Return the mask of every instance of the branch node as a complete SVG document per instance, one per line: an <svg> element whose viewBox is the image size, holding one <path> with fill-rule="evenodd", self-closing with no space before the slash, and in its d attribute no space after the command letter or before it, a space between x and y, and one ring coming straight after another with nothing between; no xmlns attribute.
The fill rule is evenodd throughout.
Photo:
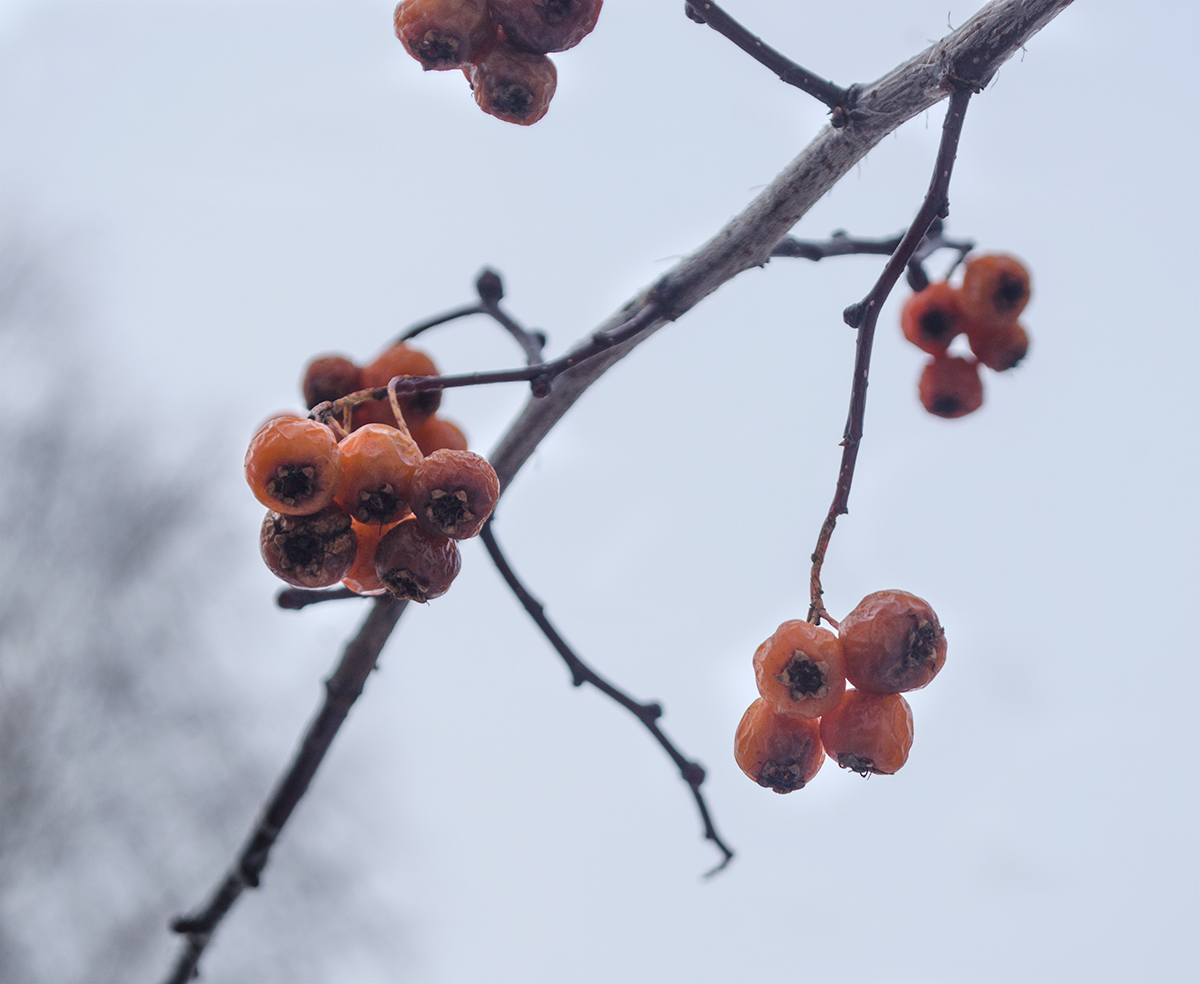
<svg viewBox="0 0 1200 984"><path fill-rule="evenodd" d="M551 374L547 372L534 377L530 382L530 387L532 395L536 398L544 398L550 395L552 391L552 384L553 378Z"/></svg>

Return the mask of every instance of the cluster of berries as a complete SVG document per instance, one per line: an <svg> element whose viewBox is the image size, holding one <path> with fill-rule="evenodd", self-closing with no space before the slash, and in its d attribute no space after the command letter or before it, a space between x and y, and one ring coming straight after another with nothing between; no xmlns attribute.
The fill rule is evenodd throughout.
<svg viewBox="0 0 1200 984"><path fill-rule="evenodd" d="M1010 370L1025 357L1029 344L1027 332L1016 320L1030 299L1030 276L1024 265L1008 255L990 254L968 260L961 287L955 288L946 281L933 283L911 297L902 309L901 326L906 339L932 356L919 379L919 396L927 412L947 418L961 417L978 409L984 400L979 365L998 372ZM974 358L951 356L947 351L953 339L964 333Z"/></svg>
<svg viewBox="0 0 1200 984"><path fill-rule="evenodd" d="M547 53L564 51L578 44L595 27L603 0L401 0L394 13L395 33L409 53L428 71L461 69L471 85L476 102L484 112L511 123L530 126L545 115L556 87L557 73Z"/></svg>
<svg viewBox="0 0 1200 984"><path fill-rule="evenodd" d="M424 602L444 594L460 569L456 541L477 535L492 512L500 491L496 473L484 458L467 450L464 436L454 424L436 415L442 392L434 390L387 400L373 400L367 395L396 377L438 375L430 358L400 342L364 368L341 356L325 356L310 363L303 384L306 401L316 416L281 415L268 420L252 439L245 460L245 476L256 498L268 508L259 539L262 556L273 573L294 587L323 588L342 582L349 590L366 595L389 593L398 598ZM343 401L342 425L337 420L333 401Z"/></svg>
<svg viewBox="0 0 1200 984"><path fill-rule="evenodd" d="M840 624L837 634L804 620L785 621L756 651L753 662L760 697L745 712L735 736L735 760L752 780L781 794L803 788L818 772L826 755L861 775L894 773L905 764L913 741L913 712L901 693L925 687L942 668L947 654L944 632L932 608L921 598L898 589L870 593Z"/></svg>

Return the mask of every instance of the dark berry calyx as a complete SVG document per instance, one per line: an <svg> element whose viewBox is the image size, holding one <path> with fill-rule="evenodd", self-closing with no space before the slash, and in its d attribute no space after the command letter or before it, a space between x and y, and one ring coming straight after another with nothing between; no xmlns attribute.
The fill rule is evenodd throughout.
<svg viewBox="0 0 1200 984"><path fill-rule="evenodd" d="M884 774L875 765L873 759L860 757L849 753L841 753L837 758L839 766L857 773L865 778L871 774Z"/></svg>
<svg viewBox="0 0 1200 984"><path fill-rule="evenodd" d="M824 698L829 692L827 677L829 667L826 662L817 662L800 650L796 650L782 670L775 678L788 689L792 700L797 701L808 698Z"/></svg>
<svg viewBox="0 0 1200 984"><path fill-rule="evenodd" d="M904 670L925 666L936 662L940 643L944 637L944 631L938 622L929 620L918 615L911 615L912 625L909 631L901 665Z"/></svg>
<svg viewBox="0 0 1200 984"><path fill-rule="evenodd" d="M803 763L794 758L780 761L770 761L764 764L758 781L760 785L769 788L778 793L787 793L804 788L805 784Z"/></svg>
<svg viewBox="0 0 1200 984"><path fill-rule="evenodd" d="M429 584L421 580L409 569L400 568L384 573L380 579L390 594L399 599L405 599L424 604L429 600Z"/></svg>
<svg viewBox="0 0 1200 984"><path fill-rule="evenodd" d="M535 96L531 89L518 83L511 83L496 86L492 94L491 104L497 112L520 118L527 116L535 102Z"/></svg>
<svg viewBox="0 0 1200 984"><path fill-rule="evenodd" d="M316 493L316 469L311 465L284 464L279 467L275 476L266 482L266 491L271 497L289 507L293 507L311 498Z"/></svg>
<svg viewBox="0 0 1200 984"><path fill-rule="evenodd" d="M462 526L470 526L475 522L476 516L468 507L468 493L462 489L451 492L438 489L430 493L430 501L425 510L428 520L444 535L451 535Z"/></svg>
<svg viewBox="0 0 1200 984"><path fill-rule="evenodd" d="M1018 309L1026 299L1027 291L1024 282L1019 278L1006 274L1001 276L1000 281L993 295L993 302L998 312L1009 312Z"/></svg>
<svg viewBox="0 0 1200 984"><path fill-rule="evenodd" d="M919 319L919 325L922 333L929 341L940 341L950 338L953 334L954 318L947 312L936 308L932 308L923 314Z"/></svg>
<svg viewBox="0 0 1200 984"><path fill-rule="evenodd" d="M360 491L354 517L363 523L386 523L393 519L406 505L391 484L386 484L377 489Z"/></svg>
<svg viewBox="0 0 1200 984"><path fill-rule="evenodd" d="M945 395L934 398L930 408L931 412L936 415L948 417L958 416L963 409L965 404L956 397Z"/></svg>

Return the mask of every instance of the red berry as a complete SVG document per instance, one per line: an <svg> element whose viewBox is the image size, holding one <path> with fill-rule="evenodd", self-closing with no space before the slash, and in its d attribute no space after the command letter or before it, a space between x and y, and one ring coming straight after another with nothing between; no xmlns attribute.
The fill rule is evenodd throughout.
<svg viewBox="0 0 1200 984"><path fill-rule="evenodd" d="M302 384L303 392L307 407L311 409L321 403L333 401L361 389L362 369L345 357L331 355L315 359L308 365Z"/></svg>
<svg viewBox="0 0 1200 984"><path fill-rule="evenodd" d="M356 520L362 523L386 524L395 521L407 505L414 476L422 458L418 447L408 434L395 428L380 424L368 424L348 435L339 445L343 467L343 478L335 500Z"/></svg>
<svg viewBox="0 0 1200 984"><path fill-rule="evenodd" d="M418 522L429 532L459 540L477 535L493 510L500 493L499 481L493 468L487 460L470 451L437 450L422 460L413 478L409 503Z"/></svg>
<svg viewBox="0 0 1200 984"><path fill-rule="evenodd" d="M1013 257L1000 254L988 254L968 260L961 289L961 301L963 309L970 317L990 325L1014 321L1028 303L1031 291L1030 276L1026 267Z"/></svg>
<svg viewBox="0 0 1200 984"><path fill-rule="evenodd" d="M913 720L910 706L900 694L875 694L857 690L847 690L839 706L821 718L820 734L827 755L841 766L862 774L894 774L906 763L913 740Z"/></svg>
<svg viewBox="0 0 1200 984"><path fill-rule="evenodd" d="M357 546L356 554L351 567L342 580L343 585L356 593L364 595L376 595L384 593L385 589L378 576L375 566L375 557L378 544L381 538L394 527L395 523L386 525L364 524L352 520L352 527L356 536Z"/></svg>
<svg viewBox="0 0 1200 984"><path fill-rule="evenodd" d="M759 784L780 793L788 793L803 788L819 771L825 758L817 719L799 718L779 714L761 697L750 705L740 722L735 737L735 761L745 774Z"/></svg>
<svg viewBox="0 0 1200 984"><path fill-rule="evenodd" d="M816 718L837 705L845 689L845 664L840 640L831 631L802 620L792 620L783 623L755 652L753 663L759 694L779 713L800 718Z"/></svg>
<svg viewBox="0 0 1200 984"><path fill-rule="evenodd" d="M1023 360L1028 351L1029 339L1025 329L1015 321L993 325L972 321L967 326L967 337L972 351L981 363L994 371L1000 372L1013 368Z"/></svg>
<svg viewBox="0 0 1200 984"><path fill-rule="evenodd" d="M493 15L509 42L527 51L543 54L567 50L577 44L594 28L601 10L602 0L489 0Z"/></svg>
<svg viewBox="0 0 1200 984"><path fill-rule="evenodd" d="M944 281L931 284L921 291L912 295L905 304L901 314L901 327L906 338L920 349L932 355L944 354L953 338L965 330L964 317L959 302L959 292L948 283Z"/></svg>
<svg viewBox="0 0 1200 984"><path fill-rule="evenodd" d="M337 584L349 571L355 559L357 546L350 518L338 506L330 506L314 514L298 516L268 511L260 532L260 550L265 562L276 576L297 587L322 588Z"/></svg>
<svg viewBox="0 0 1200 984"><path fill-rule="evenodd" d="M932 680L944 665L947 647L944 632L931 606L921 598L902 590L886 590L870 594L840 623L839 632L845 658L847 680L859 690L885 694L900 693L922 688Z"/></svg>
<svg viewBox="0 0 1200 984"><path fill-rule="evenodd" d="M422 454L429 455L438 450L453 450L464 451L468 449L468 443L461 429L449 420L434 415L410 430Z"/></svg>
<svg viewBox="0 0 1200 984"><path fill-rule="evenodd" d="M245 475L252 492L263 505L280 513L306 516L321 510L332 501L342 478L342 466L336 438L330 428L318 421L292 416L281 416L269 420L254 436L245 456Z"/></svg>
<svg viewBox="0 0 1200 984"><path fill-rule="evenodd" d="M473 89L476 102L483 111L502 120L520 125L532 125L545 115L556 87L556 70L552 62L545 56L524 51L508 43L502 43L493 48L483 59L471 68L468 76Z"/></svg>
<svg viewBox="0 0 1200 984"><path fill-rule="evenodd" d="M375 552L376 573L383 586L395 597L424 603L445 593L459 572L460 560L456 544L453 540L427 532L410 516L400 522L381 538Z"/></svg>
<svg viewBox="0 0 1200 984"><path fill-rule="evenodd" d="M409 54L420 62L425 70L449 70L465 67L479 60L490 46L498 40L498 31L485 0L401 0L394 12L394 31Z"/></svg>
<svg viewBox="0 0 1200 984"><path fill-rule="evenodd" d="M424 353L411 348L404 343L396 343L363 369L362 384L363 389L385 387L395 376L437 376L438 372L434 362ZM398 401L407 426L416 426L433 414L440 406L441 390L431 390L413 394L401 395ZM354 408L353 423L355 428L368 423L382 423L396 426L397 422L391 410L389 400L369 401Z"/></svg>
<svg viewBox="0 0 1200 984"><path fill-rule="evenodd" d="M926 366L919 380L919 396L922 404L928 412L946 418L956 418L975 412L983 403L983 388L977 365L974 361L954 356L943 355L934 357Z"/></svg>

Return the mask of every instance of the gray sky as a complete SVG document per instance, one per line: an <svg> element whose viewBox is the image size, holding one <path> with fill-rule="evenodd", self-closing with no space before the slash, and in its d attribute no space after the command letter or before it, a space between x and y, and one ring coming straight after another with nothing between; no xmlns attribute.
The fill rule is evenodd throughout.
<svg viewBox="0 0 1200 984"><path fill-rule="evenodd" d="M917 741L903 773L865 782L828 764L807 790L781 798L748 782L731 762L732 730L755 693L750 655L782 620L804 616L809 553L833 492L854 347L839 312L869 289L881 260L777 261L728 285L613 370L546 440L500 506L496 531L512 562L586 660L637 695L665 703L664 729L709 769L709 805L739 857L718 880L698 878L715 861L678 774L636 722L593 691L577 691L474 543L453 592L405 618L334 751L293 822L316 825L391 905L411 958L348 961L337 980L1192 980L1197 974L1197 543L1197 3L1080 3L1040 33L969 108L952 189L949 232L1025 258L1034 274L1030 358L1014 373L987 377L984 409L957 422L928 417L915 400L921 357L897 329L901 288L881 318L858 478L826 563L827 607L840 616L871 590L901 586L930 600L947 626L949 662L933 686L912 696ZM82 344L105 384L87 413L94 427L129 427L164 459L227 477L229 512L246 533L236 571L245 592L213 635L214 657L262 708L262 746L282 759L315 705L318 681L360 615L355 603L279 614L255 542L261 509L238 483L246 440L267 413L298 405L297 378L311 355L336 350L367 360L408 322L466 301L484 263L505 274L508 308L563 350L741 209L823 125L822 108L683 15L680 2L608 0L594 35L557 59L560 86L546 118L531 129L508 126L478 112L459 73L423 74L391 35L389 3L9 3L2 12L3 225L52 251L76 274L94 333ZM969 17L974 4L730 2L730 13L814 71L843 83L874 79ZM940 107L887 139L800 223L796 235L892 234L908 223L925 189L941 122ZM517 364L519 353L501 331L470 321L429 334L426 347L446 372ZM525 398L516 387L450 393L443 406L482 451L493 445ZM254 953L235 911L205 966L220 981L223 949ZM791 515L784 535L763 535L752 520L761 509ZM248 906L272 906L271 870ZM217 871L179 892L198 899ZM272 866L289 864L286 834ZM315 906L310 935L328 933Z"/></svg>

